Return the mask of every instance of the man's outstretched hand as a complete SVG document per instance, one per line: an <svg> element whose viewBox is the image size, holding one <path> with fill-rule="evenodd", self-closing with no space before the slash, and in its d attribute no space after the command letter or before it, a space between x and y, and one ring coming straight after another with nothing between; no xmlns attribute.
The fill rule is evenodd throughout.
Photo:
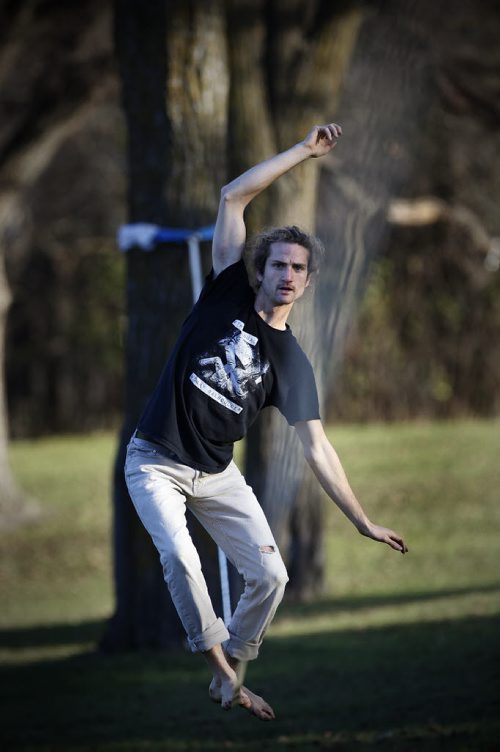
<svg viewBox="0 0 500 752"><path fill-rule="evenodd" d="M395 550L403 554L408 553L408 548L401 535L390 529L370 523L366 528L360 529L361 534L373 539L373 540L385 543Z"/></svg>
<svg viewBox="0 0 500 752"><path fill-rule="evenodd" d="M320 157L326 155L336 146L338 138L342 135L342 129L340 125L333 123L320 126L314 126L309 132L302 143L310 150L312 157Z"/></svg>

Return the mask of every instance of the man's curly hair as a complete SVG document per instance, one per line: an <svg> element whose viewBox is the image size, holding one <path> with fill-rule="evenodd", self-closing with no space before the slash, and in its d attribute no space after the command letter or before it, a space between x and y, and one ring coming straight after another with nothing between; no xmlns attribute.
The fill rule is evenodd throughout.
<svg viewBox="0 0 500 752"><path fill-rule="evenodd" d="M278 242L294 243L304 247L308 252L308 276L318 271L320 263L325 251L323 245L319 239L313 235L305 232L293 224L292 226L267 229L256 235L249 244L248 252L254 278L254 285L257 289L261 285L256 277L257 273L263 276L267 258L269 257L272 244Z"/></svg>

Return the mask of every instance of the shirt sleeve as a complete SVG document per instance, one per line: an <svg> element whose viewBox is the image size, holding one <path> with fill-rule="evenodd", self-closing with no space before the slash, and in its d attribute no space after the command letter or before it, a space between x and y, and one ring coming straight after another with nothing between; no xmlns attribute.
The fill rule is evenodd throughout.
<svg viewBox="0 0 500 752"><path fill-rule="evenodd" d="M297 348L293 362L292 367L287 369L286 375L281 374L281 383L275 404L291 426L300 421L315 420L320 419L318 393L313 369L307 357L301 349Z"/></svg>
<svg viewBox="0 0 500 752"><path fill-rule="evenodd" d="M250 285L247 272L244 261L242 259L227 267L214 278L212 269L207 276L198 301L202 302L213 296L219 298L223 297L227 299L234 297L240 299L242 295L251 298L255 297L254 293Z"/></svg>

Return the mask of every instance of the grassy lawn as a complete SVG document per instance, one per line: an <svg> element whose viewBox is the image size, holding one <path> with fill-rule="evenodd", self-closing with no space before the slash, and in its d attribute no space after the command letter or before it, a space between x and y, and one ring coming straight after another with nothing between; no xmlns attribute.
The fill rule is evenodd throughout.
<svg viewBox="0 0 500 752"><path fill-rule="evenodd" d="M500 422L463 421L438 424L344 426L332 428L330 433L354 488L373 520L404 531L411 551L405 558L359 536L327 499L325 503L327 591L323 599L303 605L284 604L248 677L250 686L270 699L279 717L273 724L262 724L238 709L226 714L205 699L209 675L201 658L183 653L101 656L94 649L112 605L109 490L115 438L108 434L14 443L10 455L22 487L42 504L40 522L15 531L3 531L0 538L0 690L2 713L0 744L2 750L114 751L241 750L431 750L500 750L500 503Z"/></svg>

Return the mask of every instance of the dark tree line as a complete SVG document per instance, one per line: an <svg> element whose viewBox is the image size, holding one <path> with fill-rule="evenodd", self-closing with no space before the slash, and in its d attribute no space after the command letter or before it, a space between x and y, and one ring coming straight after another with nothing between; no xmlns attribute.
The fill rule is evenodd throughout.
<svg viewBox="0 0 500 752"><path fill-rule="evenodd" d="M6 379L10 436L17 437L116 426L123 404L123 350L126 324L123 300L124 261L116 251L113 234L124 217L125 170L124 129L112 39L112 3L84 0L77 11L70 5L25 0L1 5L0 58L0 179L2 244L12 301L7 322ZM469 1L450 11L449 4L418 3L418 14L412 5L357 6L362 29L371 28L373 35L356 44L339 112L348 129L340 158L351 148L353 128L362 121L373 135L372 144L381 144L370 110L364 115L359 105L371 92L369 81L382 56L396 55L385 26L388 16L407 29L420 46L417 63L427 60L432 81L426 116L426 136L417 150L418 165L412 185L401 196L433 196L444 201L449 218L462 209L470 210L488 238L497 234L498 86L498 9L495 3L483 0L479 17L476 4ZM400 341L400 357L413 361L435 345L433 373L422 368L418 378L406 380L404 404L414 404L414 413L396 405L400 382L394 367L372 370L367 331L349 351L349 378L337 384L335 404L330 398L328 416L383 419L422 412L430 416L496 412L498 403L490 385L498 383L498 358L482 356L484 367L473 379L462 350L466 347L484 353L497 338L498 316L487 300L496 297L495 273L479 286L470 263L459 274L460 258L456 255L457 275L462 281L458 294L485 313L476 341L451 349L446 363L439 360L448 330L437 315L430 318L417 346L406 349L398 310L384 317L384 338ZM281 107L273 73L276 55L266 41L279 38L267 31L272 19L286 19L265 3L265 23L260 23L255 4L246 11L253 30L243 28L241 41L233 28L231 39L233 77L237 70L249 99L231 88L231 121L238 122L239 98L261 123L260 150L271 150L275 138L261 114ZM309 53L313 5L304 20L305 40L292 31L285 40L290 51L292 84L299 92L300 51ZM231 151L231 172L250 162L257 146L248 139ZM421 219L396 244L428 248L430 236L419 231ZM406 162L400 139L393 140L391 148L381 147L385 158ZM438 371L445 375L447 399L433 399ZM389 109L393 87L389 77L377 103ZM408 275L403 283L414 287L416 306L424 294L415 275ZM436 290L447 283L439 264L432 269ZM255 208L255 222L266 221L265 211ZM490 270L496 262L494 248L487 263ZM289 5L289 17L296 15L298 6ZM210 91L207 79L197 90ZM363 67L364 82L354 74ZM361 388L367 370L373 375ZM379 398L388 388L393 396ZM475 264L482 264L480 249ZM30 54L36 41L37 56ZM177 96L175 85L168 98Z"/></svg>

